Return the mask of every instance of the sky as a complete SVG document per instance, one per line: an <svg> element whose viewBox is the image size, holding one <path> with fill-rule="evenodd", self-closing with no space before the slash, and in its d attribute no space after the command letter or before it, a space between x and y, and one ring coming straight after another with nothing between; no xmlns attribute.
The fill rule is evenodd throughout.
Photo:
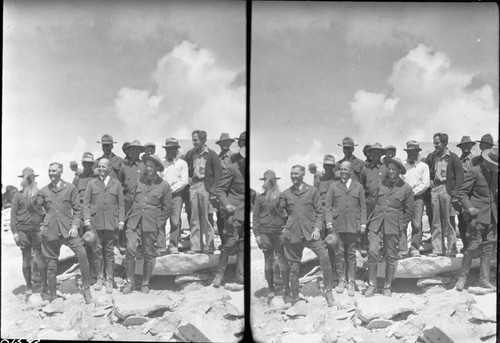
<svg viewBox="0 0 500 343"><path fill-rule="evenodd" d="M324 154L332 153L338 161L343 156L340 144L343 137L350 136L359 145L353 154L364 159L361 149L364 145L379 142L385 146L391 144L398 146L398 157L405 159L405 142L411 139L430 143L435 132L445 132L449 134L450 150L456 153L461 152L455 145L465 134L478 141L484 133L490 133L498 141L498 121L499 99L498 76L499 43L498 9L495 3L443 3L439 4L419 3L381 3L254 2L252 17L251 84L250 157L251 187L260 193L262 182L258 180L268 168L275 170L280 178L280 186L283 190L291 185L289 174L292 165L314 163L321 167ZM431 152L432 145L426 144L422 154ZM308 172L305 181L312 184L312 177Z"/></svg>
<svg viewBox="0 0 500 343"><path fill-rule="evenodd" d="M144 143L151 141L157 144L157 153L165 155L161 146L167 137L189 140L194 129L206 130L213 149L220 150L212 143L224 131L237 138L246 128L246 6L244 2L167 1L22 1L4 1L3 44L2 139L2 185L19 185L20 179L16 177L26 165L32 167L40 176L37 180L40 187L48 183L47 169L50 162L57 161L64 164L63 180L71 181L74 175L69 169L70 160L81 161L82 152L91 151L96 158L103 154L98 142L105 133L111 134L116 142L114 152L123 157L121 146L123 142L137 139ZM187 140L181 150L192 148Z"/></svg>

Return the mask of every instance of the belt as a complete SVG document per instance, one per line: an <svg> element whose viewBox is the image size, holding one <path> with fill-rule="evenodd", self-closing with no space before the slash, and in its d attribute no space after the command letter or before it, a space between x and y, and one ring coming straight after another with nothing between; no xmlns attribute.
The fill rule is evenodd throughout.
<svg viewBox="0 0 500 343"><path fill-rule="evenodd" d="M194 176L192 179L192 181L195 183L202 182L206 179L205 178L201 178Z"/></svg>
<svg viewBox="0 0 500 343"><path fill-rule="evenodd" d="M439 180L434 180L434 185L436 186L446 184L446 179L445 181Z"/></svg>

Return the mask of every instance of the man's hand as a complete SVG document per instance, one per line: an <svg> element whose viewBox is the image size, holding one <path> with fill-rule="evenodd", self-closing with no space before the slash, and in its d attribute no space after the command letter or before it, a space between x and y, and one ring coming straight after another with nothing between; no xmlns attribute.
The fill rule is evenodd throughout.
<svg viewBox="0 0 500 343"><path fill-rule="evenodd" d="M470 216L475 217L479 214L479 209L478 209L474 207L470 207L468 210L468 211L470 215Z"/></svg>
<svg viewBox="0 0 500 343"><path fill-rule="evenodd" d="M84 223L84 225L86 229L90 229L91 228L91 224L90 220L86 220Z"/></svg>
<svg viewBox="0 0 500 343"><path fill-rule="evenodd" d="M77 236L78 235L78 231L77 227L74 226L73 225L69 231L69 236L73 238Z"/></svg>
<svg viewBox="0 0 500 343"><path fill-rule="evenodd" d="M119 222L118 225L118 230L121 231L123 230L124 226L124 222Z"/></svg>
<svg viewBox="0 0 500 343"><path fill-rule="evenodd" d="M320 237L320 230L316 228L315 228L311 236L312 240L318 240Z"/></svg>
<svg viewBox="0 0 500 343"><path fill-rule="evenodd" d="M262 242L260 234L259 236L256 236L255 239L257 244L260 250L261 249L262 251Z"/></svg>
<svg viewBox="0 0 500 343"><path fill-rule="evenodd" d="M17 246L20 246L20 238L18 233L14 233L13 236L15 242Z"/></svg>
<svg viewBox="0 0 500 343"><path fill-rule="evenodd" d="M361 224L360 227L360 231L363 235L365 233L366 229L367 226L365 224Z"/></svg>

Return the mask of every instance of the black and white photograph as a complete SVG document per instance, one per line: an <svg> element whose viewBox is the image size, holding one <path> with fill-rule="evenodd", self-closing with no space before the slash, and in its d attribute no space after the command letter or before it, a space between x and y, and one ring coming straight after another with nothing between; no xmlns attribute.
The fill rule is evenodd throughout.
<svg viewBox="0 0 500 343"><path fill-rule="evenodd" d="M252 202L250 321L254 339L259 342L336 342L340 343L381 342L427 343L448 342L496 342L498 165L499 90L498 86L499 34L498 5L491 3L426 3L290 2L252 2L250 97L250 186L255 198Z"/></svg>
<svg viewBox="0 0 500 343"><path fill-rule="evenodd" d="M247 4L243 1L8 1L3 4L2 162L1 339L103 341L237 342L244 336L244 251L246 170L247 28Z"/></svg>

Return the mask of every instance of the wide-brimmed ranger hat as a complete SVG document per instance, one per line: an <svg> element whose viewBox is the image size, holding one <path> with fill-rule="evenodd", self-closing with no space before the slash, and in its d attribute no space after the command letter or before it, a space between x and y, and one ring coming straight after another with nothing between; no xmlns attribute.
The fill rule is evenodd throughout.
<svg viewBox="0 0 500 343"><path fill-rule="evenodd" d="M145 150L144 146L142 145L141 144L139 140L133 140L126 148L126 149L130 149L132 147L139 147L141 152L144 152Z"/></svg>
<svg viewBox="0 0 500 343"><path fill-rule="evenodd" d="M406 142L406 149L402 149L406 151L415 150L422 151L422 150L418 141L412 140L410 140Z"/></svg>
<svg viewBox="0 0 500 343"><path fill-rule="evenodd" d="M173 138L167 138L164 146L162 146L163 148L174 147L180 148L179 141L177 139Z"/></svg>
<svg viewBox="0 0 500 343"><path fill-rule="evenodd" d="M244 140L245 142L246 138L246 131L243 131L239 136L238 138L234 138L239 141Z"/></svg>
<svg viewBox="0 0 500 343"><path fill-rule="evenodd" d="M164 170L164 167L160 159L157 155L153 154L149 154L151 155L145 155L142 157L142 161L145 163L149 160L153 161L158 166L158 170L161 172L165 171Z"/></svg>
<svg viewBox="0 0 500 343"><path fill-rule="evenodd" d="M235 141L235 139L231 138L228 133L221 133L221 135L219 139L214 143L219 144L223 141L231 141L231 143ZM245 134L246 136L246 133ZM241 135L240 136L241 138Z"/></svg>
<svg viewBox="0 0 500 343"><path fill-rule="evenodd" d="M406 169L403 164L400 158L395 157L393 158L388 158L384 161L386 166L388 166L389 163L393 163L397 165L400 169L401 170L401 174L405 174L406 173Z"/></svg>
<svg viewBox="0 0 500 343"><path fill-rule="evenodd" d="M147 142L149 143L145 143L144 145L145 149L147 147L152 147L156 148L156 144L151 142Z"/></svg>
<svg viewBox="0 0 500 343"><path fill-rule="evenodd" d="M323 160L323 164L330 165L335 165L335 159L333 155L329 154L328 154L326 155L325 155Z"/></svg>
<svg viewBox="0 0 500 343"><path fill-rule="evenodd" d="M397 150L396 146L392 145L388 145L384 148L387 152L387 150L391 150L391 149L396 151Z"/></svg>
<svg viewBox="0 0 500 343"><path fill-rule="evenodd" d="M460 143L459 143L455 146L460 147L460 146L468 143L472 143L473 146L474 144L475 146L476 142L472 141L470 137L471 136L462 136Z"/></svg>
<svg viewBox="0 0 500 343"><path fill-rule="evenodd" d="M371 144L366 144L363 148L362 152L363 151L364 152L369 151L372 146Z"/></svg>
<svg viewBox="0 0 500 343"><path fill-rule="evenodd" d="M481 143L485 143L493 145L494 143L493 138L491 134L486 134L481 137L481 140L475 142Z"/></svg>
<svg viewBox="0 0 500 343"><path fill-rule="evenodd" d="M260 178L258 179L264 181L268 179L272 179L279 180L280 178L281 177L277 177L275 172L272 170L268 170L264 172L263 178Z"/></svg>
<svg viewBox="0 0 500 343"><path fill-rule="evenodd" d="M92 153L90 152L84 152L82 155L82 162L92 162L93 164L94 160L94 157Z"/></svg>
<svg viewBox="0 0 500 343"><path fill-rule="evenodd" d="M350 146L355 147L353 146L357 146L359 145L355 144L353 138L349 137L345 137L342 141L342 144L338 144L338 146Z"/></svg>
<svg viewBox="0 0 500 343"><path fill-rule="evenodd" d="M498 146L496 143L491 149L487 149L482 152L481 156L487 161L497 166L498 166Z"/></svg>
<svg viewBox="0 0 500 343"><path fill-rule="evenodd" d="M23 178L27 176L32 176L37 177L40 175L36 175L31 167L27 167L22 170L22 175L20 175L17 177Z"/></svg>
<svg viewBox="0 0 500 343"><path fill-rule="evenodd" d="M381 150L382 152L382 154L386 154L386 150L384 149L380 143L376 143L372 145L371 144L370 148L367 149L367 151L377 150Z"/></svg>
<svg viewBox="0 0 500 343"><path fill-rule="evenodd" d="M101 139L101 141L97 141L98 144L115 144L118 142L114 142L113 138L112 136L108 134L104 134Z"/></svg>

